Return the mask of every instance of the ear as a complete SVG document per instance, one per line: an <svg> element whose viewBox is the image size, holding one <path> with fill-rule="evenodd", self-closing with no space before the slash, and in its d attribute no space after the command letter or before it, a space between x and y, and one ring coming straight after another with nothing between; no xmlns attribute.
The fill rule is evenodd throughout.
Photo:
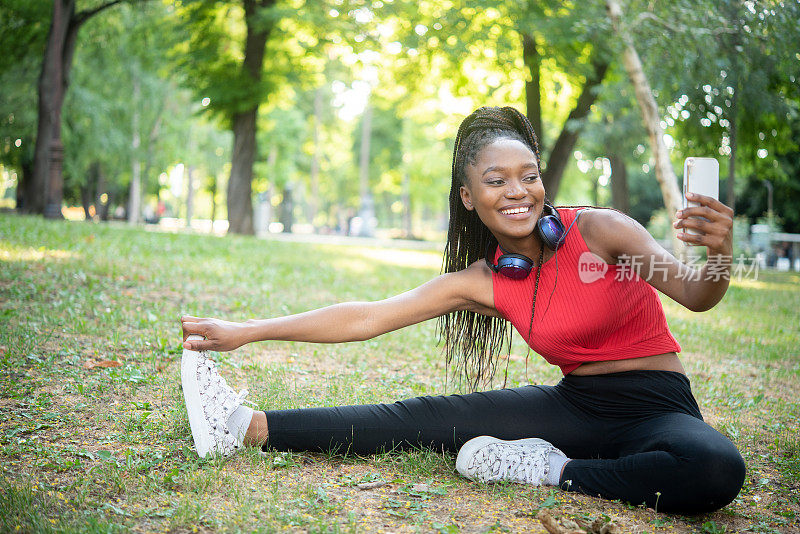
<svg viewBox="0 0 800 534"><path fill-rule="evenodd" d="M462 185L459 190L461 199L465 207L468 211L472 211L474 209L473 205L471 201L471 194L468 188Z"/></svg>

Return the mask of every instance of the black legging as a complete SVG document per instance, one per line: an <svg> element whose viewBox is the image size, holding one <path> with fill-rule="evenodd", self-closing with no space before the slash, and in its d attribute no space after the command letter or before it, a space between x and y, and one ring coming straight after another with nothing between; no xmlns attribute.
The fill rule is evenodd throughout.
<svg viewBox="0 0 800 534"><path fill-rule="evenodd" d="M465 441L483 434L505 439L540 437L550 442L572 459L566 466L560 481L562 488L639 505L643 503L664 512L697 513L718 509L732 501L742 487L746 467L734 444L703 421L688 380L683 374L665 371L634 371L596 376L568 376L555 386L531 386L461 395L419 397L388 404L266 411L270 441L264 447L282 450L329 451L369 454L386 450L424 446L456 452Z"/></svg>

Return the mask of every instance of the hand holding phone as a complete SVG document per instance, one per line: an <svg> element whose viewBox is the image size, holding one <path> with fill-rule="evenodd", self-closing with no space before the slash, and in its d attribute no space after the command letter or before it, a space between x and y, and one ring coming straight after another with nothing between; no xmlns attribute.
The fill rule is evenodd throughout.
<svg viewBox="0 0 800 534"><path fill-rule="evenodd" d="M684 163L683 196L683 209L690 207L698 207L700 204L696 202L689 202L685 195L690 192L714 198L715 200L719 200L719 165L716 158L688 157ZM685 233L695 235L705 235L701 232L690 228L684 228Z"/></svg>

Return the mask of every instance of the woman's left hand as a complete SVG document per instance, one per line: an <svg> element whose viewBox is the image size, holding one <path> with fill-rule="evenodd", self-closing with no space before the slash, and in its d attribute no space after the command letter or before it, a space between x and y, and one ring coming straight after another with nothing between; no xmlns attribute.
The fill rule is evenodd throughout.
<svg viewBox="0 0 800 534"><path fill-rule="evenodd" d="M676 214L677 219L673 226L677 229L691 229L699 231L702 235L689 234L684 231L678 233L677 238L691 245L699 245L708 247L708 255L719 255L732 256L732 246L733 210L718 200L711 197L689 192L685 195L688 200L701 205L697 207L690 207L680 210ZM705 220L698 218L702 216Z"/></svg>

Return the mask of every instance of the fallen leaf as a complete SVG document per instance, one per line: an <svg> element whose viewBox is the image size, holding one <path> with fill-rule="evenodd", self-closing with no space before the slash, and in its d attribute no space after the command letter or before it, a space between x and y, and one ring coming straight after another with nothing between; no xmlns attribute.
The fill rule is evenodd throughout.
<svg viewBox="0 0 800 534"><path fill-rule="evenodd" d="M563 525L556 520L547 509L541 509L536 517L550 534L586 534L584 530L580 529L574 521L567 519L562 521Z"/></svg>
<svg viewBox="0 0 800 534"><path fill-rule="evenodd" d="M544 528L551 534L565 534L566 530L560 525L546 509L541 509L536 516L536 517L541 523Z"/></svg>

